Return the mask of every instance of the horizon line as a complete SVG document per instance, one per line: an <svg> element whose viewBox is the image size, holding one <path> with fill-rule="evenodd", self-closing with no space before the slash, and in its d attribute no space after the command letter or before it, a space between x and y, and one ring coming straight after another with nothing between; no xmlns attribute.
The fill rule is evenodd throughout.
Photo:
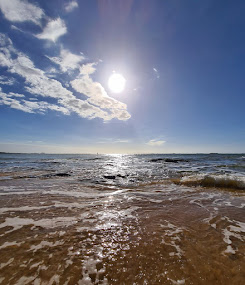
<svg viewBox="0 0 245 285"><path fill-rule="evenodd" d="M40 152L4 152L0 151L0 154L33 154L52 155L113 155L117 154L124 155L158 155L156 154L163 155L174 155L183 154L187 155L202 154L216 155L217 154L245 154L245 152L196 152L194 153L186 152L180 153L182 152L164 153L122 153L58 153Z"/></svg>

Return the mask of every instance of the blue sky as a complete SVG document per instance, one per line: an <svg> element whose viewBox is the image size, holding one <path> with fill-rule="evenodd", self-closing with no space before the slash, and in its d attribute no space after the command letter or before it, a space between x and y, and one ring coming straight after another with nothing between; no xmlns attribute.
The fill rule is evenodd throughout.
<svg viewBox="0 0 245 285"><path fill-rule="evenodd" d="M58 0L48 1L0 0L0 151L21 152L90 153L150 153L245 152L245 82L244 78L245 70L245 1L214 1L174 0L165 1L131 0L68 1ZM113 93L108 86L108 79L114 72L122 74L126 80L125 89L120 93Z"/></svg>

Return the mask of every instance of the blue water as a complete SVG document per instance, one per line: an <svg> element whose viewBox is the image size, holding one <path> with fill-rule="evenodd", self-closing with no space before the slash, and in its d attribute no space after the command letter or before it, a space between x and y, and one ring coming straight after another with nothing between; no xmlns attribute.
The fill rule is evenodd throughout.
<svg viewBox="0 0 245 285"><path fill-rule="evenodd" d="M202 181L212 177L213 181L208 180L208 187L210 183L218 187L227 185L231 188L245 189L245 154L164 154L130 155L108 155L56 154L0 154L0 164L1 180L10 179L29 179L50 178L65 178L71 181L79 181L86 184L93 184L125 186L137 186L146 183L174 179L179 179L180 182L191 181Z"/></svg>

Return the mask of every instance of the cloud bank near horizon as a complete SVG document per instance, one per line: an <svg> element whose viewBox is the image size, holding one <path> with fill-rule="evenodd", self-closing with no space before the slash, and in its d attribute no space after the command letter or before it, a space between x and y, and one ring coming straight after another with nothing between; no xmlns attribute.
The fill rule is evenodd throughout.
<svg viewBox="0 0 245 285"><path fill-rule="evenodd" d="M162 146L165 142L166 144L166 141L154 139L151 140L146 143L146 144L153 147L157 147Z"/></svg>

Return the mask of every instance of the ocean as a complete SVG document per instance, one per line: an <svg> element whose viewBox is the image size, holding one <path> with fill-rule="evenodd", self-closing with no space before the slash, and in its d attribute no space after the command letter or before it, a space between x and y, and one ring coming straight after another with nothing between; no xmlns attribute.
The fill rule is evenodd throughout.
<svg viewBox="0 0 245 285"><path fill-rule="evenodd" d="M90 155L14 154L0 153L0 284L51 284L145 284L245 284L245 154L192 154Z"/></svg>

